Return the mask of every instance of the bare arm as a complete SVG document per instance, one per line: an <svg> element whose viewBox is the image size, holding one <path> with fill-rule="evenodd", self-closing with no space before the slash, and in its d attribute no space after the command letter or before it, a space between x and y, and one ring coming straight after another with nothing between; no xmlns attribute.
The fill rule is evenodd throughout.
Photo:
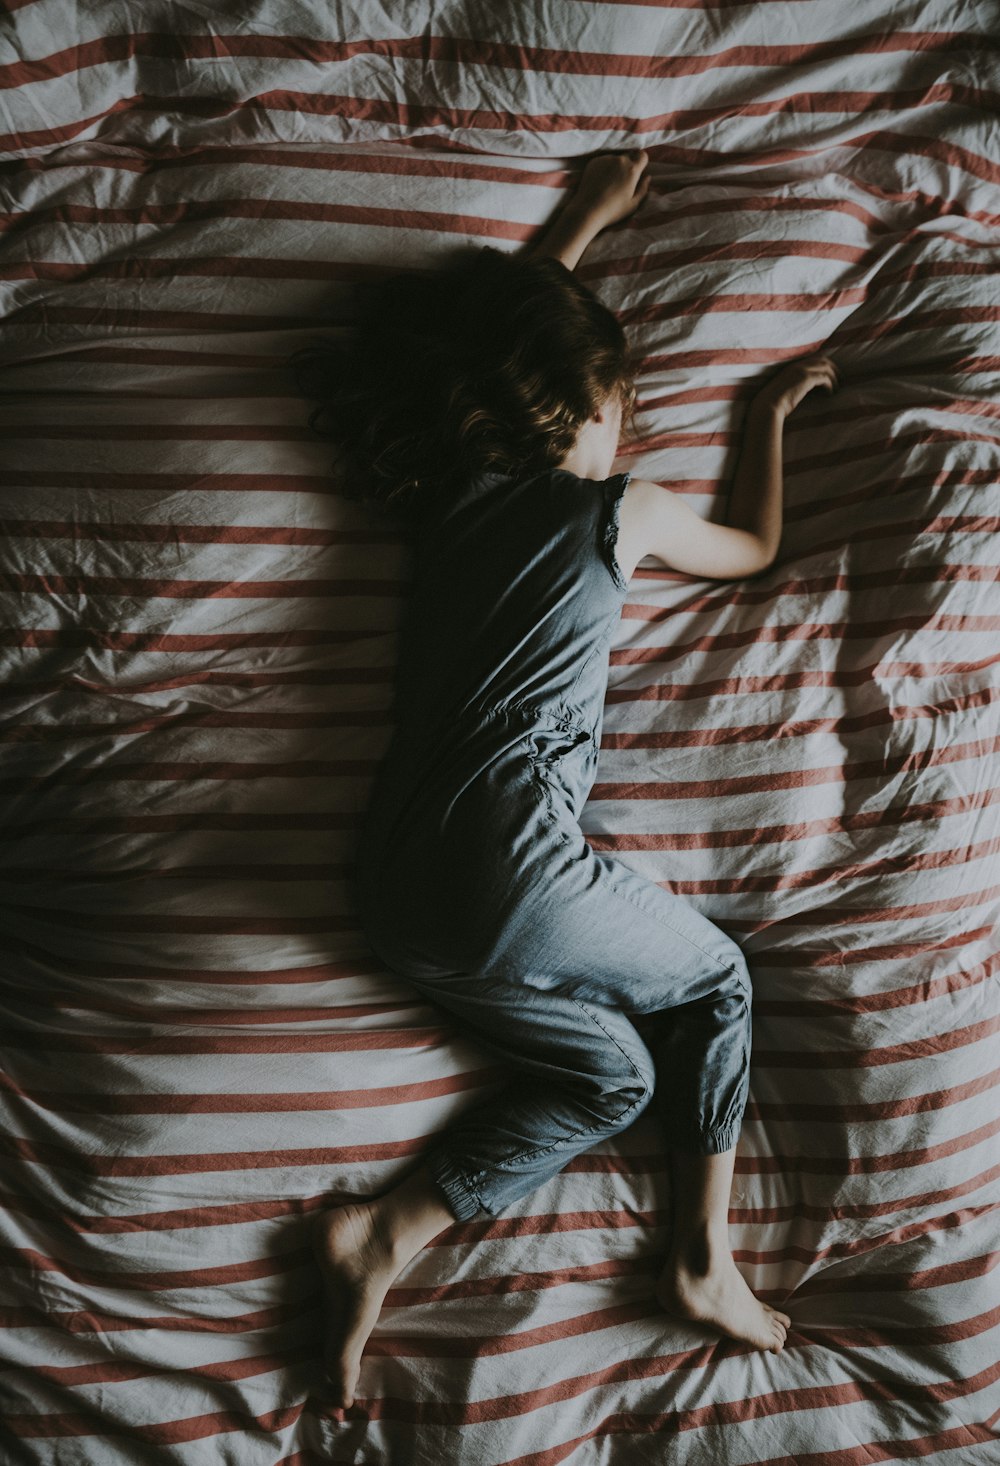
<svg viewBox="0 0 1000 1466"><path fill-rule="evenodd" d="M539 238L531 242L521 253L526 256L543 255L558 259L572 271L593 239L606 228L633 213L648 193L650 178L647 172L648 156L643 150L636 153L601 153L589 159L568 202Z"/></svg>
<svg viewBox="0 0 1000 1466"><path fill-rule="evenodd" d="M633 479L623 501L617 559L627 578L644 555L652 555L674 569L707 578L730 579L757 575L773 563L779 547L782 528L783 475L782 470L783 426L786 418L808 392L819 386L834 391L838 381L836 367L828 357L816 354L788 364L752 400L745 419L743 443L730 493L727 524L721 525L702 519L681 497L653 482Z"/></svg>

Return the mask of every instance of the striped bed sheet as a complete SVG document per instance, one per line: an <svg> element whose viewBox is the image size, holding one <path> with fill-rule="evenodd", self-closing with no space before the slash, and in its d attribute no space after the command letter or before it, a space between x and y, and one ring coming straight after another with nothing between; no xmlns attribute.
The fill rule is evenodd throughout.
<svg viewBox="0 0 1000 1466"><path fill-rule="evenodd" d="M917 1460L943 1466L1000 1462L999 1214L1000 466L996 13L991 4L582 1L492 7L474 0L178 6L9 0L2 38L0 462L0 791L2 795L0 1458L6 1466L633 1466L852 1466ZM355 282L428 263L458 241L515 250L553 217L585 154L647 147L655 185L641 211L594 242L579 270L642 347L638 439L615 463L680 491L700 514L722 515L746 399L776 363L825 347L846 379L838 395L810 397L786 427L786 526L778 562L759 580L718 584L640 565L615 639L598 780L583 820L590 841L687 898L744 945L755 984L755 1054L730 1221L737 1259L753 1287L793 1317L787 1348L775 1358L669 1319L651 1298L671 1205L661 1140L651 1113L503 1215L450 1227L398 1279L370 1343L354 1409L330 1409L320 1379L322 1312L309 1232L320 1209L401 1179L439 1128L512 1077L371 957L353 914L350 863L370 778L388 737L394 651L410 565L397 530L340 496L331 448L310 434L286 364L294 348L344 327Z"/></svg>

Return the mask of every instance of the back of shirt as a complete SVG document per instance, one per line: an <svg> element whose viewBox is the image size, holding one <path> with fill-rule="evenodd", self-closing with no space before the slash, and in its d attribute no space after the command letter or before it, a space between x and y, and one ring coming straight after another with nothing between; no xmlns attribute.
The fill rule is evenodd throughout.
<svg viewBox="0 0 1000 1466"><path fill-rule="evenodd" d="M628 473L600 481L582 479L564 470L551 470L520 481L496 475L480 478L422 523L415 548L415 575L403 625L397 676L393 739L378 772L364 821L358 861L359 910L371 944L399 971L420 972L426 962L469 971L501 940L520 905L545 874L550 859L561 860L595 776L611 642L627 587L614 556L619 511Z"/></svg>
<svg viewBox="0 0 1000 1466"><path fill-rule="evenodd" d="M414 743L452 741L474 733L485 714L498 709L523 709L526 715L553 716L590 729L602 711L607 665L590 666L611 623L617 622L626 588L614 555L618 507L630 475L621 473L603 481L583 479L557 468L520 481L499 475L482 476L421 526L416 545L415 574L401 640L394 712L399 739Z"/></svg>

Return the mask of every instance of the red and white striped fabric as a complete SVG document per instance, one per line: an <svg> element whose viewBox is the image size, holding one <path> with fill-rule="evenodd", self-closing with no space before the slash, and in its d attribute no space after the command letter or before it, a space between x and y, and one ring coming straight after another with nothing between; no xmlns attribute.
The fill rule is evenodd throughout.
<svg viewBox="0 0 1000 1466"><path fill-rule="evenodd" d="M515 1466L764 1466L854 1466L915 1460L951 1466L1000 1461L1000 1067L1000 763L1000 418L995 6L927 0L738 4L728 0L493 6L482 0L177 6L8 0L3 83L0 579L2 613L2 1333L0 1459L12 1466ZM724 585L640 567L615 642L600 774L584 823L591 841L680 892L744 944L756 984L755 1065L731 1217L738 1260L752 1285L794 1319L787 1349L775 1358L669 1320L651 1299L668 1226L668 1183L654 1118L595 1151L501 1218L453 1226L416 1260L390 1295L365 1360L358 1405L345 1415L324 1405L319 1364L322 1315L308 1228L320 1208L401 1178L436 1130L507 1077L370 957L355 923L349 882L353 843L373 768L386 742L395 636L409 566L393 531L338 496L285 364L290 351L341 321L352 282L427 261L458 239L515 249L552 217L584 153L634 145L650 150L654 189L640 213L595 241L580 270L643 346L638 448L617 461L686 494L699 513L722 513L745 398L774 364L827 344L846 378L837 396L809 398L786 427L787 526L778 563L761 579Z"/></svg>

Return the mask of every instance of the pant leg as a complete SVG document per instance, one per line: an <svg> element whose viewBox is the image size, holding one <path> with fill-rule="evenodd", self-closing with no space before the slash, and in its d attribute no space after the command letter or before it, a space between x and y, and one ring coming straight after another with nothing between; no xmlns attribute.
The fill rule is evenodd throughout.
<svg viewBox="0 0 1000 1466"><path fill-rule="evenodd" d="M702 1153L719 1153L736 1145L747 1097L750 1043L750 981L740 947L693 907L609 857L594 855L582 837L522 904L479 974L448 974L417 986L447 1009L476 1040L524 1070L528 1079L463 1116L440 1137L430 1157L432 1170L459 1219L468 1219L480 1207L495 1214L560 1170L570 1158L628 1126L646 1102L653 1082L669 1145ZM627 1015L662 1014L657 1065Z"/></svg>
<svg viewBox="0 0 1000 1466"><path fill-rule="evenodd" d="M510 1062L520 1072L509 1089L464 1112L436 1139L425 1160L457 1220L468 1220L484 1210L494 1216L562 1170L570 1159L628 1127L652 1098L655 1080L655 1062L630 1021L622 1013L562 994L464 974L456 974L429 984L416 982L418 988L452 1015L458 1027L486 1050Z"/></svg>

